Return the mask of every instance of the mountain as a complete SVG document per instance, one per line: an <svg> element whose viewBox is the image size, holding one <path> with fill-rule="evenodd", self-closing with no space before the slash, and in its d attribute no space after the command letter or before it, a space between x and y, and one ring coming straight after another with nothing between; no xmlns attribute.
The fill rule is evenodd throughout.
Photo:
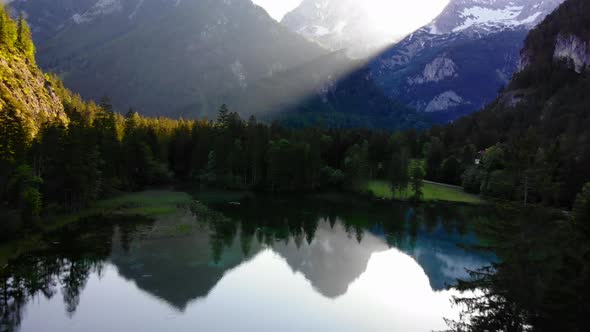
<svg viewBox="0 0 590 332"><path fill-rule="evenodd" d="M363 58L375 53L380 49L400 39L401 36L393 36L379 28L372 22L372 18L360 1L354 0L303 0L301 4L292 11L286 14L281 23L291 30L300 34L308 39L334 51L345 49L348 56L355 58Z"/></svg>
<svg viewBox="0 0 590 332"><path fill-rule="evenodd" d="M26 28L18 29L16 23L10 19L4 9L0 7L0 112L2 116L2 130L9 128L9 123L3 121L17 121L22 122L30 135L34 135L42 123L49 121L67 122L67 117L60 99L54 89L57 82L42 72L36 65L34 57L34 47ZM11 135L5 130L2 135ZM24 21L19 24L27 25Z"/></svg>
<svg viewBox="0 0 590 332"><path fill-rule="evenodd" d="M327 52L319 46L306 40L274 21L265 11L248 0L187 0L179 1L157 0L101 0L77 2L68 0L50 1L36 1L16 0L10 4L14 11L24 11L32 24L39 47L38 60L44 69L59 73L68 87L88 98L97 99L107 94L120 110L132 106L146 114L176 116L182 113L193 116L212 114L223 103L226 95L232 95L261 79L272 77L275 73L294 67ZM191 105L190 113L185 111Z"/></svg>
<svg viewBox="0 0 590 332"><path fill-rule="evenodd" d="M9 2L13 13L17 14L23 12L27 13L27 19L31 27L36 43L48 40L60 32L73 17L78 14L84 12L93 6L98 0L40 0L30 1L13 0L4 2Z"/></svg>
<svg viewBox="0 0 590 332"><path fill-rule="evenodd" d="M301 65L258 81L226 99L229 106L243 114L253 114L265 121L279 121L285 126L298 128L314 126L321 126L335 128L362 128L387 129L425 128L431 124L428 119L403 103L389 98L376 85L363 61L350 60L342 50L309 61Z"/></svg>
<svg viewBox="0 0 590 332"><path fill-rule="evenodd" d="M446 140L445 150L457 155L472 145L474 151L485 150L495 145L504 152L507 166L498 170L493 174L502 178L494 184L503 188L495 194L508 199L523 199L523 191L526 191L528 200L550 205L570 207L584 184L590 181L590 129L590 95L590 76L587 69L590 64L590 2L583 0L568 0L527 35L520 53L520 69L500 95L482 111L458 120L444 129L437 136ZM466 177L478 178L476 170Z"/></svg>
<svg viewBox="0 0 590 332"><path fill-rule="evenodd" d="M224 103L243 116L255 115L270 121L279 119L297 126L323 124L339 127L363 126L385 128L424 126L413 110L389 98L377 89L365 69L359 61L349 59L343 52L331 52L291 31L275 21L261 8L254 5L248 0L188 0L178 1L156 0L94 0L86 3L61 0L54 2L16 0L10 4L14 12L24 12L33 28L33 32L39 46L38 59L44 69L58 73L67 86L88 99L98 100L107 94L116 108L123 112L130 106L145 114L156 115L214 118L220 105Z"/></svg>
<svg viewBox="0 0 590 332"><path fill-rule="evenodd" d="M519 51L528 32L564 0L451 0L443 12L431 22L374 58L369 65L372 77L383 92L389 97L400 100L442 122L454 120L459 116L476 111L495 99L499 90L508 83L513 73L517 70L519 62Z"/></svg>

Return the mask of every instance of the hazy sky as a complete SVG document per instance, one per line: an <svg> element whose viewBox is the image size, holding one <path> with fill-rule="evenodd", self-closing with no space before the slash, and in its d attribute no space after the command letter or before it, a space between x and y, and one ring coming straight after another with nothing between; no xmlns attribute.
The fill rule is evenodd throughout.
<svg viewBox="0 0 590 332"><path fill-rule="evenodd" d="M255 3L265 8L268 13L274 18L279 21L280 21L285 14L290 11L297 7L303 0L251 0Z"/></svg>
<svg viewBox="0 0 590 332"><path fill-rule="evenodd" d="M411 32L428 23L440 13L449 0L357 0L364 6L368 13L372 16L377 27L395 35L403 35ZM280 21L285 14L299 5L302 0L253 0L253 2L265 8L273 18Z"/></svg>

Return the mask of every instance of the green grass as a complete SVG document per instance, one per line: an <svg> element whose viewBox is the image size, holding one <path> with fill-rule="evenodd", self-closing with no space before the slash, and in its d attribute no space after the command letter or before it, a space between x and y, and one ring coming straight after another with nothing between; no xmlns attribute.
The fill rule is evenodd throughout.
<svg viewBox="0 0 590 332"><path fill-rule="evenodd" d="M119 196L99 201L93 206L76 213L57 217L55 223L52 223L52 228L57 228L81 218L99 214L115 214L140 215L148 217L156 217L163 216L175 213L180 205L188 204L192 200L189 194L181 192L151 190L141 192L124 194Z"/></svg>
<svg viewBox="0 0 590 332"><path fill-rule="evenodd" d="M7 263L10 258L19 256L20 254L41 248L45 245L43 238L43 233L54 231L83 218L101 214L138 215L154 218L164 216L172 215L178 211L178 207L184 205L188 206L192 199L190 195L182 192L162 191L153 190L134 193L129 193L97 202L94 206L72 214L62 215L57 215L49 217L40 224L41 230L33 234L29 234L23 238L3 243L0 243L0 269ZM182 224L175 226L175 232L182 234L189 233L191 229L189 225Z"/></svg>
<svg viewBox="0 0 590 332"><path fill-rule="evenodd" d="M41 238L39 234L15 241L11 241L6 243L0 243L0 271L6 265L11 258L19 256L30 251L42 248L45 244Z"/></svg>
<svg viewBox="0 0 590 332"><path fill-rule="evenodd" d="M250 195L254 195L252 193L245 191L237 191L219 190L207 190L201 191L191 192L196 200L209 204L221 203L225 203L234 201L236 202L241 200Z"/></svg>
<svg viewBox="0 0 590 332"><path fill-rule="evenodd" d="M485 202L480 197L466 193L461 188L426 182L424 182L422 201L428 202L433 201L455 202L473 204L482 204ZM393 193L387 181L373 180L368 182L363 189L371 193L375 196L380 198L391 199L408 200L412 195L412 190L408 187L403 193Z"/></svg>

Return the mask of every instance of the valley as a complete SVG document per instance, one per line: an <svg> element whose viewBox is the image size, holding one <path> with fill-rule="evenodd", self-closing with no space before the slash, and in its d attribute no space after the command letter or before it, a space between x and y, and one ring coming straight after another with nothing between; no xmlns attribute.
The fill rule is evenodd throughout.
<svg viewBox="0 0 590 332"><path fill-rule="evenodd" d="M587 325L589 292L590 171L590 3L585 0L432 0L428 13L413 14L420 2L405 8L379 0L363 3L357 1L305 0L285 6L280 17L265 1L219 0L12 0L0 9L0 332L110 330L232 331L238 329L310 331L582 331Z"/></svg>

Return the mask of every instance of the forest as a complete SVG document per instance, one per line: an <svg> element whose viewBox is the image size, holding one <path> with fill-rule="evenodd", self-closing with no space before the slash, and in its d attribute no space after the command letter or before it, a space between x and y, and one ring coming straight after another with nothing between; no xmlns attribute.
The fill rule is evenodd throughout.
<svg viewBox="0 0 590 332"><path fill-rule="evenodd" d="M497 100L482 111L447 125L424 130L409 129L392 133L383 130L324 128L293 128L277 122L263 124L252 117L244 121L237 112L222 104L215 120L193 120L143 117L133 108L124 113L114 110L107 96L99 103L87 102L64 87L57 76L45 75L62 103L67 117L66 121L50 119L40 124L26 117L23 106L6 97L0 119L0 198L3 214L21 219L26 225L33 225L44 213L81 210L97 200L120 192L180 184L228 189L280 192L309 192L325 190L363 191L363 183L372 179L386 180L394 192L405 191L410 185L413 199L420 200L423 179L462 186L468 192L496 199L570 209L585 183L590 181L590 144L587 140L590 121L587 107L590 79L585 71L578 75L569 63L543 62L519 73ZM15 22L2 10L0 25L2 52L18 54L34 64L34 47L26 21L21 17ZM504 100L506 95L520 94L523 90L535 92L521 96L522 101L509 107ZM534 32L526 43L537 45L539 37Z"/></svg>

